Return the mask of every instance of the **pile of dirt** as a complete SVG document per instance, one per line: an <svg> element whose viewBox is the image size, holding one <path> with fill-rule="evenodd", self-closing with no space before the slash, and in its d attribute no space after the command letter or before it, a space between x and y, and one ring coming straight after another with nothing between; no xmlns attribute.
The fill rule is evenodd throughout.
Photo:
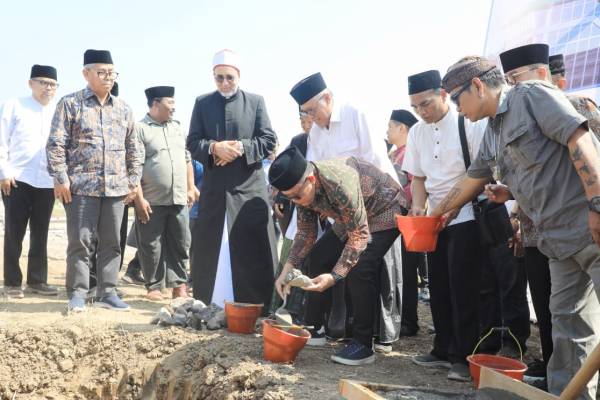
<svg viewBox="0 0 600 400"><path fill-rule="evenodd" d="M100 330L73 326L68 328L0 330L0 365L6 366L0 369L0 399L20 398L25 395L50 399L68 398L83 399L103 399L108 398L131 399L148 398L167 399L253 399L280 400L292 398L290 387L303 378L289 366L257 361L262 359L262 347L260 339L254 335L230 336L225 331L203 332L173 327L158 328L145 332L132 332L121 330Z"/></svg>
<svg viewBox="0 0 600 400"><path fill-rule="evenodd" d="M304 377L296 372L291 365L280 365L255 361L261 359L261 347L254 336L241 336L229 337L225 336L216 341L214 337L203 337L197 342L184 346L179 350L167 357L158 365L144 389L143 398L158 398L220 400L252 400L256 399L273 400L293 399L292 387Z"/></svg>
<svg viewBox="0 0 600 400"><path fill-rule="evenodd" d="M74 326L67 328L0 330L0 365L4 366L0 371L0 399L19 398L21 394L35 394L49 398L98 398L115 396L119 392L119 398L138 398L144 378L144 374L148 375L158 360L174 352L182 346L198 339L194 332L175 328L154 330L147 332L130 332L119 330L98 330Z"/></svg>

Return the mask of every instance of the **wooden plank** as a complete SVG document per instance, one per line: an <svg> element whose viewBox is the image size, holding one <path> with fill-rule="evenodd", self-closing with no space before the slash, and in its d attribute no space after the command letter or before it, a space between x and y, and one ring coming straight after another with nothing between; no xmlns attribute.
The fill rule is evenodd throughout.
<svg viewBox="0 0 600 400"><path fill-rule="evenodd" d="M347 400L385 400L385 399L372 391L363 386L364 382L359 382L345 379L341 379L339 383L339 391L342 396Z"/></svg>
<svg viewBox="0 0 600 400"><path fill-rule="evenodd" d="M534 387L485 367L482 366L480 376L480 388L486 388L484 387L500 389L523 397L529 400L557 400L557 397Z"/></svg>
<svg viewBox="0 0 600 400"><path fill-rule="evenodd" d="M404 391L409 393L412 391L418 391L424 394L428 393L437 395L454 396L464 395L466 392L463 390L441 390L433 388L417 387L402 385L385 384L369 382L341 379L339 386L340 394L348 400L385 400L385 398L374 392L377 391L387 393L387 392Z"/></svg>

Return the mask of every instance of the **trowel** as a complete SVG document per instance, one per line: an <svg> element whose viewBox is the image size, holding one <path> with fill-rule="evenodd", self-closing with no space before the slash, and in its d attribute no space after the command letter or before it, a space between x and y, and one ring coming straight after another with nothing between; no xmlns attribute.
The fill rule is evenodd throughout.
<svg viewBox="0 0 600 400"><path fill-rule="evenodd" d="M275 312L275 317L278 324L283 325L291 326L293 323L292 317L288 310L285 308L287 299L287 295L284 295L283 299L283 303Z"/></svg>

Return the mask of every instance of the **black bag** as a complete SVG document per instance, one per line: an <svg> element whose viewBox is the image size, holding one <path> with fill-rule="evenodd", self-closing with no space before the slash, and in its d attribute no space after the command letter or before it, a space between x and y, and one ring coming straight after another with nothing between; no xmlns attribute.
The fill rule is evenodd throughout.
<svg viewBox="0 0 600 400"><path fill-rule="evenodd" d="M514 234L507 209L504 204L492 202L486 199L480 201L476 200L472 201L475 220L479 228L481 244L492 246L497 246L507 242L509 238L512 238ZM460 116L458 121L459 125L459 133L461 145L465 166L468 171L470 164L470 158L465 129L464 116Z"/></svg>

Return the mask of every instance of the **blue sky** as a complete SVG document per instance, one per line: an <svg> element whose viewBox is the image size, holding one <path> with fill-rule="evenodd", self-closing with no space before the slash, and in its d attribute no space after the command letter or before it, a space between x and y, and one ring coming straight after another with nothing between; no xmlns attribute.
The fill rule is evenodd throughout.
<svg viewBox="0 0 600 400"><path fill-rule="evenodd" d="M215 90L210 62L214 53L224 47L238 51L242 59L241 88L264 96L272 124L284 144L299 131L297 107L288 92L297 81L317 71L322 72L336 99L354 102L364 109L374 132L383 137L391 109L408 107L406 76L429 69L444 70L463 55L483 53L491 0L411 1L306 0L302 1L271 0L207 1L106 0L102 1L24 1L4 3L0 19L2 65L0 79L0 103L11 97L28 95L27 82L31 65L36 63L52 65L58 68L60 86L56 98L84 87L85 83L81 74L83 53L88 48L107 49L112 52L119 78L121 96L133 107L137 119L141 119L147 110L143 89L156 85L172 85L176 87L177 110L176 117L187 130L195 96Z"/></svg>

